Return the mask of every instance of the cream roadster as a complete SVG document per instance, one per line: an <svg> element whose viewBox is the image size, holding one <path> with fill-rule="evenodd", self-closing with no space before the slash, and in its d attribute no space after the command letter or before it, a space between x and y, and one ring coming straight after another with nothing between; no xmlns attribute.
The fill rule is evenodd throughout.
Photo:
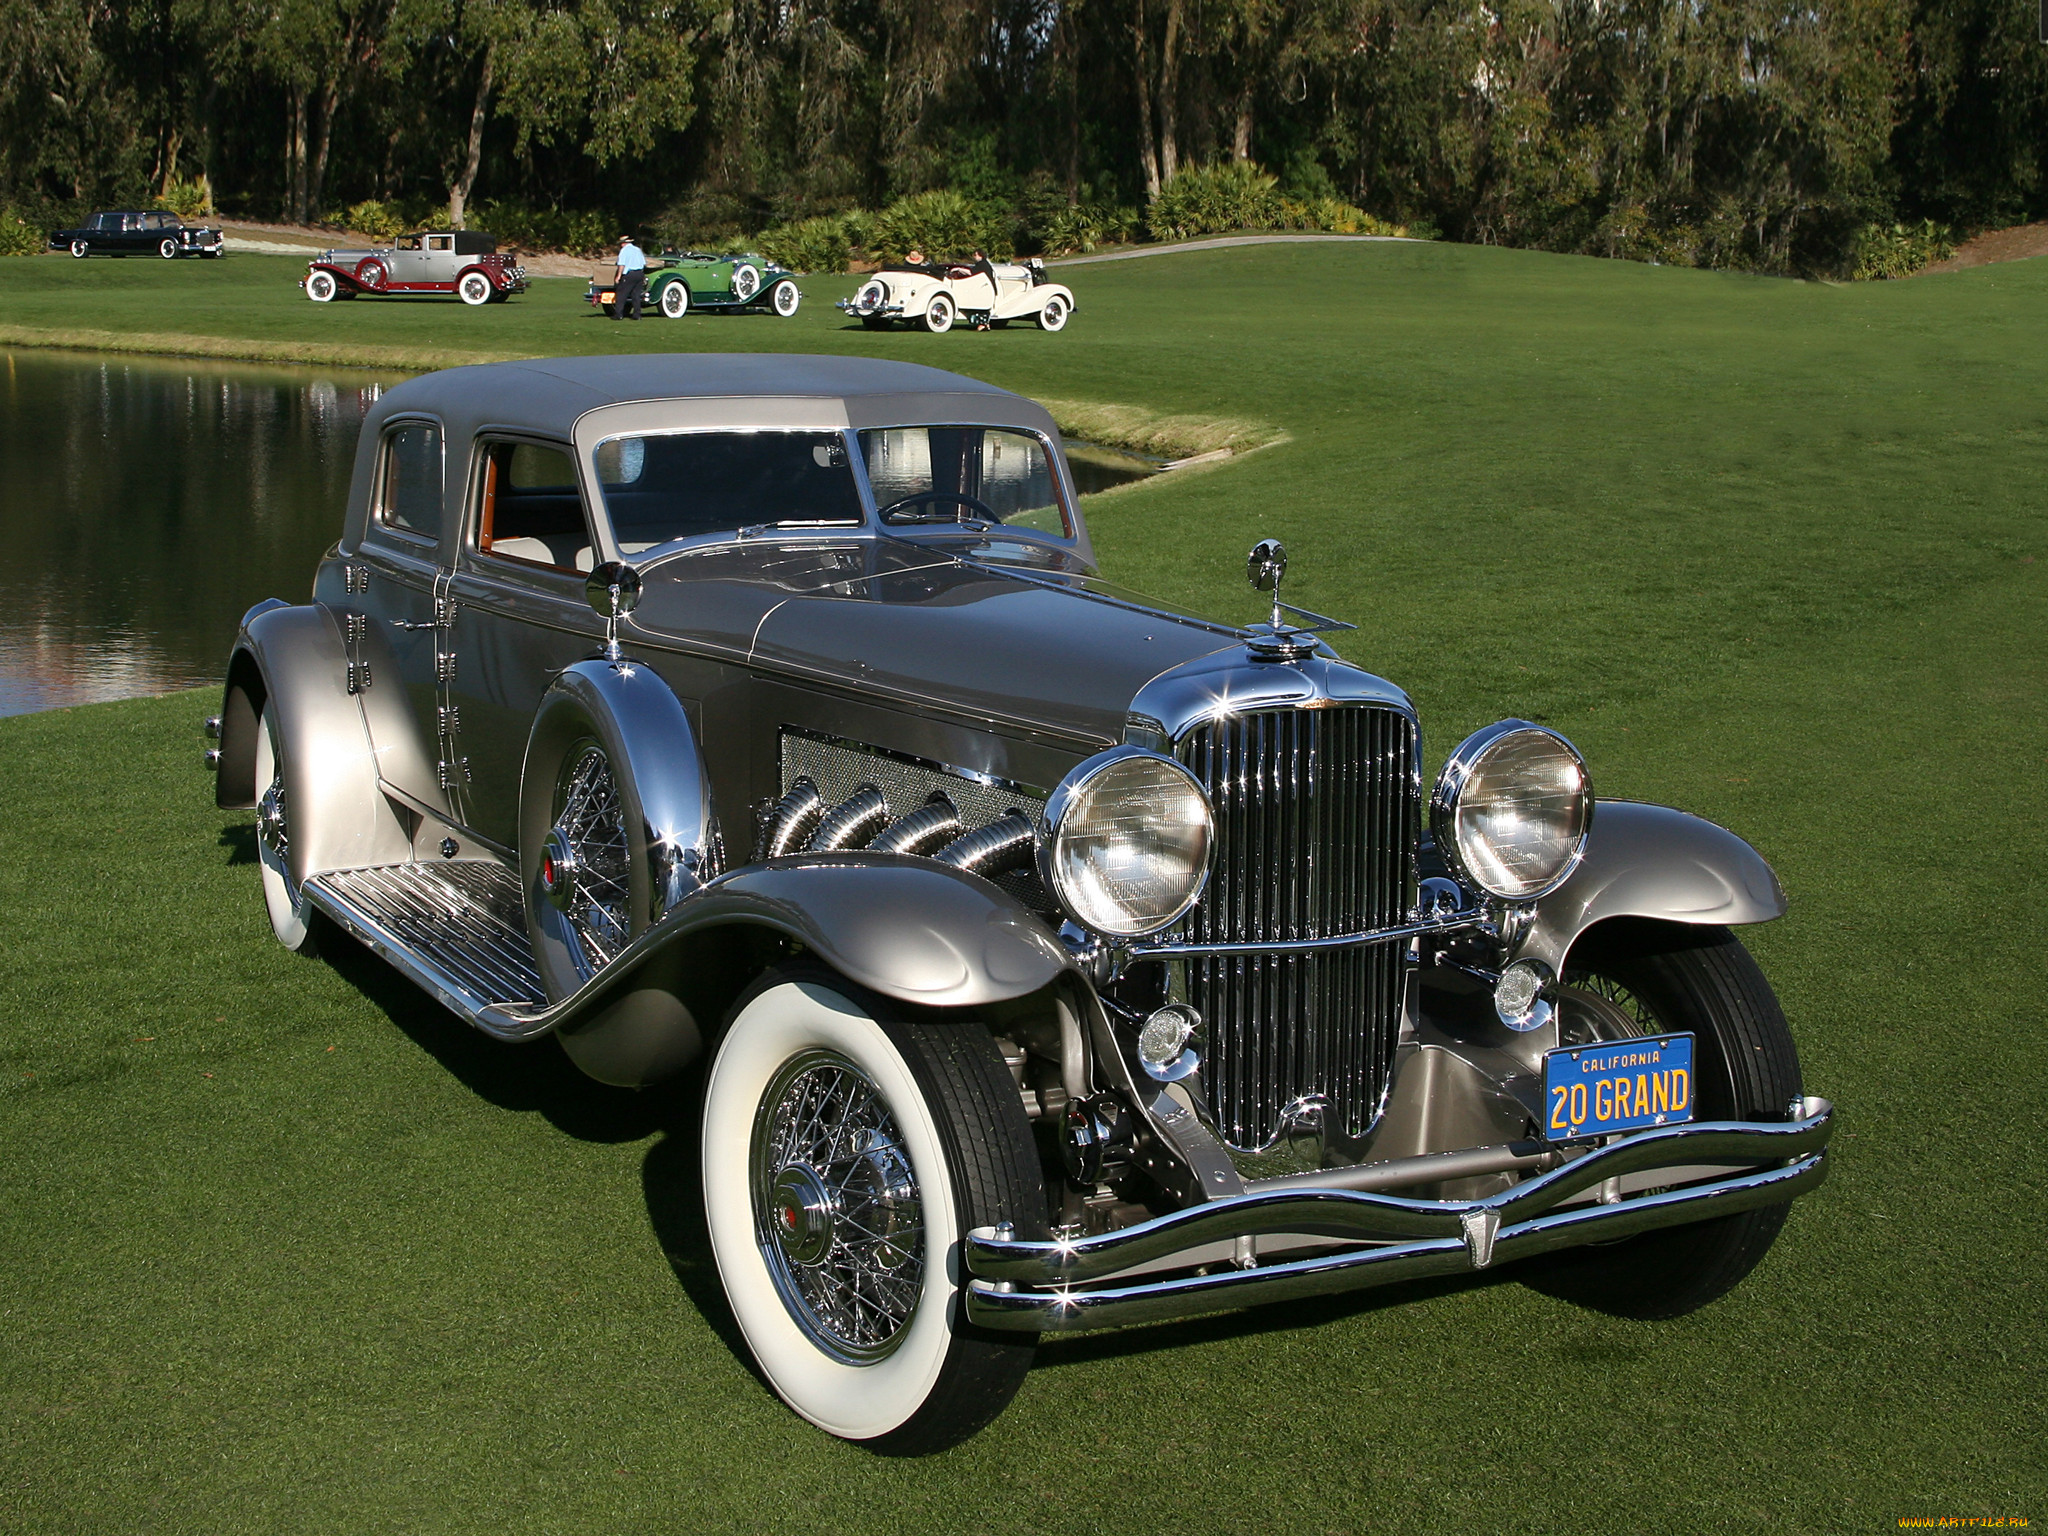
<svg viewBox="0 0 2048 1536"><path fill-rule="evenodd" d="M1022 263L961 262L888 266L864 283L851 299L840 301L839 307L870 329L882 329L898 322L919 326L932 333L944 333L962 321L979 329L1002 328L1017 319L1032 319L1045 331L1060 331L1076 307L1071 289L1049 280L1043 262L1034 258Z"/></svg>

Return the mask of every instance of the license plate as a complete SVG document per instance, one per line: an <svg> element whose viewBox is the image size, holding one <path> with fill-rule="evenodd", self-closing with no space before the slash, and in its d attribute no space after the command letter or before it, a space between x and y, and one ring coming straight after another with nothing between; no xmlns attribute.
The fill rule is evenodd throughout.
<svg viewBox="0 0 2048 1536"><path fill-rule="evenodd" d="M601 292L598 296L598 302L602 304L610 304L615 302L615 292L607 290Z"/></svg>
<svg viewBox="0 0 2048 1536"><path fill-rule="evenodd" d="M1677 1034L1550 1050L1545 1057L1546 1140L1558 1142L1690 1121L1694 1106L1693 1035Z"/></svg>

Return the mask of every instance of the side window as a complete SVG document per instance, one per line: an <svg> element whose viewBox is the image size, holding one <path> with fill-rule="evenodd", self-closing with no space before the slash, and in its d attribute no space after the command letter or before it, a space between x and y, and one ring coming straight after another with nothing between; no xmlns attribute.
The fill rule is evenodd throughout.
<svg viewBox="0 0 2048 1536"><path fill-rule="evenodd" d="M561 449L527 442L495 441L484 443L475 522L477 549L489 555L564 572L589 572L594 558L569 453Z"/></svg>
<svg viewBox="0 0 2048 1536"><path fill-rule="evenodd" d="M432 236L426 241L429 250L444 251L451 250L454 244L452 236Z"/></svg>
<svg viewBox="0 0 2048 1536"><path fill-rule="evenodd" d="M443 498L442 444L440 427L425 423L406 423L385 433L376 517L383 525L430 539L438 537Z"/></svg>

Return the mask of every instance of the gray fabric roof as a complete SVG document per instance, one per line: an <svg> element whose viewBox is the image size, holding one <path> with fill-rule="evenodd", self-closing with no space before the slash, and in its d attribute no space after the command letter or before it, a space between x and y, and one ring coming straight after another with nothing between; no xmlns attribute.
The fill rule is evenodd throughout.
<svg viewBox="0 0 2048 1536"><path fill-rule="evenodd" d="M481 421L564 434L576 419L593 408L620 402L678 397L797 396L815 398L857 398L881 396L978 395L1009 399L1011 393L971 378L922 365L865 358L823 355L726 353L612 355L485 364L439 371L407 381L384 394L371 429L387 415L419 410L441 416L451 423Z"/></svg>

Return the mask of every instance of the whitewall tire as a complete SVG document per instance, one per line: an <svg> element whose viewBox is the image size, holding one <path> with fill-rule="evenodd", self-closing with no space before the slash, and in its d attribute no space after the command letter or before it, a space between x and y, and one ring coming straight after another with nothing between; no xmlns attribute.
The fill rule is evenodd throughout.
<svg viewBox="0 0 2048 1536"><path fill-rule="evenodd" d="M309 910L289 867L289 821L282 752L274 709L266 704L258 723L254 756L254 783L258 786L257 839L261 881L267 912L275 937L284 947L298 953L311 953L314 949Z"/></svg>
<svg viewBox="0 0 2048 1536"><path fill-rule="evenodd" d="M1070 311L1066 301L1057 296L1047 298L1038 315L1040 327L1047 332L1056 332L1062 329L1067 321Z"/></svg>
<svg viewBox="0 0 2048 1536"><path fill-rule="evenodd" d="M467 306L478 307L488 304L494 296L495 290L491 280L481 271L471 271L462 276L458 284L458 295Z"/></svg>
<svg viewBox="0 0 2048 1536"><path fill-rule="evenodd" d="M933 296L928 305L924 318L924 324L927 331L933 334L943 334L951 329L957 313L951 298L942 293Z"/></svg>
<svg viewBox="0 0 2048 1536"><path fill-rule="evenodd" d="M770 305L776 315L783 318L792 318L797 312L802 298L794 282L783 280L774 285L769 297Z"/></svg>
<svg viewBox="0 0 2048 1536"><path fill-rule="evenodd" d="M686 282L678 280L663 286L658 301L658 310L664 317L672 320L682 318L689 310L689 292Z"/></svg>
<svg viewBox="0 0 2048 1536"><path fill-rule="evenodd" d="M975 1022L904 1024L883 1003L822 970L772 971L742 998L708 1075L704 1108L702 1170L707 1227L723 1287L751 1351L774 1389L801 1417L837 1436L895 1454L921 1453L963 1440L1000 1411L1022 1382L1035 1343L1029 1335L983 1333L965 1322L960 1305L960 1238L970 1228L1008 1219L1022 1230L1043 1230L1045 1195L1027 1120L993 1039Z"/></svg>
<svg viewBox="0 0 2048 1536"><path fill-rule="evenodd" d="M333 301L337 294L338 282L332 274L325 272L315 272L306 279L305 292L312 302L325 303Z"/></svg>

